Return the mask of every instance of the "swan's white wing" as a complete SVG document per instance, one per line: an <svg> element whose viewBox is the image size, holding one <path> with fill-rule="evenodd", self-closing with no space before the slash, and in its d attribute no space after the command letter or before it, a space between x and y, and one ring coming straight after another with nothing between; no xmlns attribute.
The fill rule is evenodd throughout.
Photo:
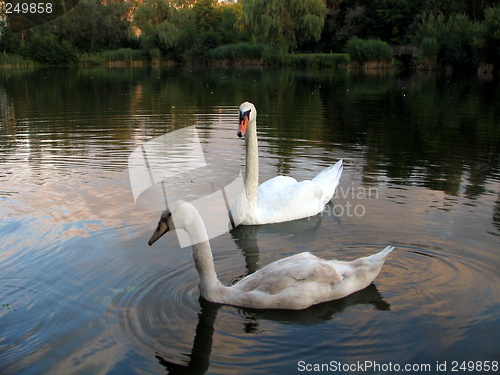
<svg viewBox="0 0 500 375"><path fill-rule="evenodd" d="M265 193L269 192L270 193L278 191L281 189L297 184L297 180L289 176L277 176L270 179L261 184L258 188L260 193Z"/></svg>
<svg viewBox="0 0 500 375"><path fill-rule="evenodd" d="M258 191L257 214L260 223L270 223L283 222L313 216L319 213L324 207L323 196L323 192L320 186L316 183L309 180L297 182L292 178L288 177L280 176L281 178L274 178L272 183L267 184L265 183L260 186ZM281 182L285 183L280 185Z"/></svg>
<svg viewBox="0 0 500 375"><path fill-rule="evenodd" d="M343 163L342 159L335 164L323 170L315 177L311 180L318 184L322 188L324 196L325 204L331 200L339 183L343 169Z"/></svg>
<svg viewBox="0 0 500 375"><path fill-rule="evenodd" d="M244 292L259 291L271 295L275 295L282 292L296 284L303 284L309 282L313 282L321 284L332 285L342 281L342 276L332 264L317 257L309 253L300 253L274 262L241 280L237 285Z"/></svg>
<svg viewBox="0 0 500 375"><path fill-rule="evenodd" d="M289 221L316 215L322 211L325 205L332 197L338 185L343 169L342 160L339 160L336 164L323 170L312 180L297 182L294 178L286 176L278 176L267 181L260 185L258 189L258 196L257 211L255 216L256 220L255 224L263 224Z"/></svg>
<svg viewBox="0 0 500 375"><path fill-rule="evenodd" d="M301 253L276 261L248 276L232 287L227 288L228 292L224 303L253 308L272 308L303 309L315 304L344 297L368 286L378 274L384 262L385 257L392 251L393 247L387 247L382 252L350 262L327 260L323 260L309 253Z"/></svg>

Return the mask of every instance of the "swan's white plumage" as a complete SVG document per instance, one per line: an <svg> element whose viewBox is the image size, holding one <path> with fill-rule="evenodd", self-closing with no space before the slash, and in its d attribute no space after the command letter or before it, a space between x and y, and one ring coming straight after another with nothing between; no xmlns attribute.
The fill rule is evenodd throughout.
<svg viewBox="0 0 500 375"><path fill-rule="evenodd" d="M182 203L172 209L172 213L167 212L163 214L158 226L149 243L153 243L166 232L173 229L184 229L188 234L192 243L193 258L200 277L200 292L203 298L213 302L251 308L303 309L315 304L344 297L368 286L377 276L388 254L392 251L393 247L389 246L379 253L349 262L330 260L323 260L308 252L297 254L275 261L241 280L233 286L225 286L221 284L216 275L210 245L207 239L205 226L197 210L190 203Z"/></svg>
<svg viewBox="0 0 500 375"><path fill-rule="evenodd" d="M246 102L239 107L240 115L248 113L248 125L245 136L246 146L246 157L245 190L232 205L231 212L236 224L251 225L285 222L316 215L322 211L327 203L331 200L339 183L343 168L341 159L334 165L321 171L316 177L311 180L297 182L294 178L285 176L277 176L265 182L258 186L258 152L256 122L256 110L253 104ZM242 135L239 129L238 134Z"/></svg>

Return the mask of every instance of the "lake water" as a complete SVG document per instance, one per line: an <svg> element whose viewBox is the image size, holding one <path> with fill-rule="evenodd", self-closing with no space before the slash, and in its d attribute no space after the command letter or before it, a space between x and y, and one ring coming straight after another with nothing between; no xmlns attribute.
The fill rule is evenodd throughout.
<svg viewBox="0 0 500 375"><path fill-rule="evenodd" d="M25 374L276 373L303 373L314 368L340 373L384 373L401 369L408 373L429 373L498 371L500 311L500 81L488 78L429 75L373 75L347 72L256 69L195 69L174 67L151 69L44 69L33 71L0 70L0 374ZM305 180L342 158L345 166L338 192L321 216L277 225L237 228L211 239L218 276L227 285L271 261L305 250L322 257L349 260L374 253L389 244L396 246L376 280L368 288L343 299L315 306L303 311L263 311L216 305L198 298L197 279L189 248L181 248L176 233L169 233L150 248L147 243L166 204L161 184L147 185L135 201L128 168L129 156L152 140L190 126L195 126L207 167L168 181L171 190L188 201L218 191L244 171L244 142L236 137L239 103L249 100L257 106L261 182L280 173ZM185 161L181 152L178 159L180 169Z"/></svg>

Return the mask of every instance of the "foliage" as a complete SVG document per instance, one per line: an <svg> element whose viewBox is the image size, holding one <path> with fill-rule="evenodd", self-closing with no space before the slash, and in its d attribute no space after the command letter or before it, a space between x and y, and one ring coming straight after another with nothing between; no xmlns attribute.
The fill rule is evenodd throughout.
<svg viewBox="0 0 500 375"><path fill-rule="evenodd" d="M26 59L19 55L15 55L4 53L0 53L0 68L1 66L8 67L34 67L37 65L34 61Z"/></svg>
<svg viewBox="0 0 500 375"><path fill-rule="evenodd" d="M476 45L476 49L477 59L479 63L487 64L498 63L500 62L500 6L497 7L486 9L484 21L481 24L477 34Z"/></svg>
<svg viewBox="0 0 500 375"><path fill-rule="evenodd" d="M224 60L230 62L242 62L250 60L260 60L262 56L264 46L261 45L253 44L246 42L241 43L222 45L217 47L213 49L208 52L208 57L213 60Z"/></svg>
<svg viewBox="0 0 500 375"><path fill-rule="evenodd" d="M194 2L171 2L163 0L146 0L137 7L131 26L131 33L137 35L144 49L156 49L176 60L204 61L208 51L220 45L233 43L238 41L238 34L235 28L237 21L241 14L241 8L236 4L220 5L214 0L202 0Z"/></svg>
<svg viewBox="0 0 500 375"><path fill-rule="evenodd" d="M411 43L419 48L416 57L420 65L433 69L441 65L461 69L473 69L481 65L492 66L500 60L500 7L497 0L359 0L241 0L237 2L219 2L215 0L81 0L76 7L64 15L30 30L14 33L6 26L5 9L0 6L0 52L22 55L29 53L37 56L38 61L73 61L71 54L77 54L90 63L106 62L102 52L112 50L111 59L122 57L126 62L137 52L117 53L119 49L132 50L143 49L150 60L157 62L162 58L183 62L203 63L218 60L233 61L249 59L272 65L291 64L301 66L345 65L341 60L333 62L331 52L344 52L348 43L354 55L353 61L388 60L388 47L379 43L406 44ZM56 56L51 59L32 43L42 36L47 38L43 43L49 43ZM319 55L299 56L296 52L322 52L327 54ZM360 40L370 40L365 45ZM65 49L69 57L63 57ZM359 38L350 42L351 37Z"/></svg>
<svg viewBox="0 0 500 375"><path fill-rule="evenodd" d="M393 52L391 47L386 43L379 40L372 39L364 40L354 37L349 40L346 47L346 52L349 54L351 61L360 64L365 64L370 62L385 63L390 63L393 57Z"/></svg>
<svg viewBox="0 0 500 375"><path fill-rule="evenodd" d="M478 24L471 22L465 14L456 14L446 17L442 14L436 14L432 13L424 17L418 27L415 40L415 44L420 47L420 63L425 65L431 61L435 61L438 65L445 66L449 66L460 69L475 67L476 59L474 55L474 41L477 37Z"/></svg>
<svg viewBox="0 0 500 375"><path fill-rule="evenodd" d="M439 44L436 37L424 37L420 43L419 49L416 56L419 63L421 69L435 70L437 67L437 63L439 48Z"/></svg>
<svg viewBox="0 0 500 375"><path fill-rule="evenodd" d="M112 50L106 51L102 53L104 60L108 62L113 62L122 61L127 63L131 63L134 61L142 61L149 60L149 55L146 51L142 50L136 50L128 48L121 48L123 49Z"/></svg>
<svg viewBox="0 0 500 375"><path fill-rule="evenodd" d="M326 8L323 0L243 0L243 23L252 30L253 35L262 43L275 46L283 51L288 51L296 47L302 42L306 42L310 40L318 41L323 27Z"/></svg>
<svg viewBox="0 0 500 375"><path fill-rule="evenodd" d="M120 47L127 43L128 36L127 31L129 24L127 18L127 14L130 10L130 3L115 0L106 2L102 0L81 0L78 4L72 11L57 19L53 22L42 25L37 28L39 33L50 34L56 35L60 39L64 39L81 50L88 51L94 51L102 49L112 49Z"/></svg>
<svg viewBox="0 0 500 375"><path fill-rule="evenodd" d="M377 8L375 11L374 27L377 31L377 36L391 43L399 44L403 44L407 42L408 31L410 27L415 14L417 14L421 6L420 2L393 0L380 0Z"/></svg>
<svg viewBox="0 0 500 375"><path fill-rule="evenodd" d="M42 63L54 65L72 63L77 61L77 54L74 48L66 41L59 42L53 35L41 35L37 34L32 37L30 41L26 43L23 53L24 57Z"/></svg>
<svg viewBox="0 0 500 375"><path fill-rule="evenodd" d="M181 32L176 24L178 9L171 5L169 2L161 0L145 0L136 8L131 26L134 33L140 37L142 47L146 49L158 48L161 50L166 50L175 46L178 41Z"/></svg>
<svg viewBox="0 0 500 375"><path fill-rule="evenodd" d="M304 68L331 68L346 67L350 60L349 54L336 53L334 54L296 54L290 55L289 61L292 66Z"/></svg>

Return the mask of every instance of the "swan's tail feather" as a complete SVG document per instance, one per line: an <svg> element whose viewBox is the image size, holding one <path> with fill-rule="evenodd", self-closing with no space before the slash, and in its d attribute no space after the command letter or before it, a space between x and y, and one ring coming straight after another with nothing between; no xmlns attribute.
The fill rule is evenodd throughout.
<svg viewBox="0 0 500 375"><path fill-rule="evenodd" d="M340 179L343 169L343 161L341 158L337 163L332 166L327 168L322 171L312 180L320 185L325 195L329 197L328 202L332 198L339 183Z"/></svg>
<svg viewBox="0 0 500 375"><path fill-rule="evenodd" d="M387 256L394 250L394 246L387 246L386 248L379 252L370 256L366 257L366 259L376 263L384 262Z"/></svg>

